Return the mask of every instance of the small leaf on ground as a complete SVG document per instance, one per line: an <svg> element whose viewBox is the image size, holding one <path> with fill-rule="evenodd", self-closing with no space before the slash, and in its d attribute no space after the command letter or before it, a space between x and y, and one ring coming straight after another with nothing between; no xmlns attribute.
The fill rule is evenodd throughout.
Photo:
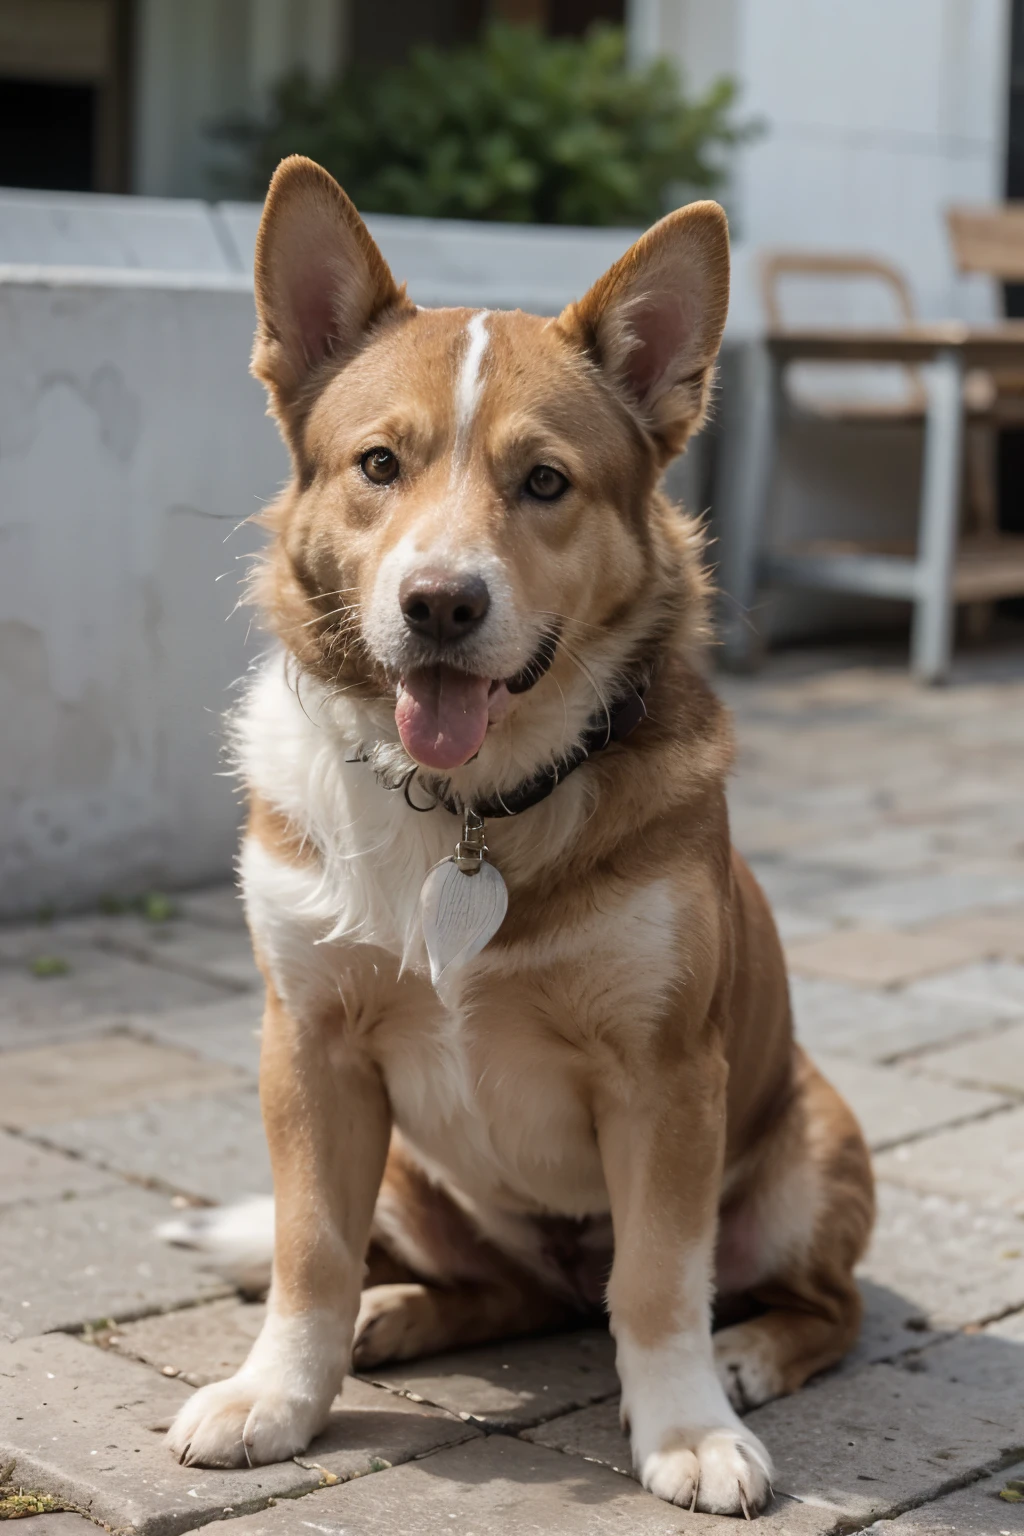
<svg viewBox="0 0 1024 1536"><path fill-rule="evenodd" d="M30 971L33 976L40 979L63 976L67 975L71 968L67 960L61 957L52 955L40 955L33 958L30 963Z"/></svg>

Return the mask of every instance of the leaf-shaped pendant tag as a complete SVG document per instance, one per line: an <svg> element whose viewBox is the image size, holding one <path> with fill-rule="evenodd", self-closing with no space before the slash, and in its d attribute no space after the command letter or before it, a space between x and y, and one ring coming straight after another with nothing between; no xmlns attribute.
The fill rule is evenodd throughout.
<svg viewBox="0 0 1024 1536"><path fill-rule="evenodd" d="M435 987L482 951L501 925L508 908L508 892L500 872L484 858L480 860L477 872L466 875L452 858L434 865L424 880L420 898L422 925L431 971L431 979Z"/></svg>

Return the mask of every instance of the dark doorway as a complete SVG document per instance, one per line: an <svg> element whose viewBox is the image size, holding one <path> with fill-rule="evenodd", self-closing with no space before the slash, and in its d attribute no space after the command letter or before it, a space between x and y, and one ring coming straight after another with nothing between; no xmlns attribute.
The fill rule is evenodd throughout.
<svg viewBox="0 0 1024 1536"><path fill-rule="evenodd" d="M130 97L134 0L0 0L0 185L59 191L124 192L129 185Z"/></svg>
<svg viewBox="0 0 1024 1536"><path fill-rule="evenodd" d="M554 36L582 35L595 21L623 25L625 0L355 0L351 14L351 46L353 58L362 63L384 66L405 57L410 47L423 42L447 48L475 39L483 23L491 18L536 25Z"/></svg>
<svg viewBox="0 0 1024 1536"><path fill-rule="evenodd" d="M448 48L473 40L485 16L484 0L356 0L351 17L351 40L353 57L361 64L384 68L403 59L411 47L422 43Z"/></svg>
<svg viewBox="0 0 1024 1536"><path fill-rule="evenodd" d="M548 28L554 35L581 35L596 22L604 22L621 26L624 22L624 0L548 0Z"/></svg>
<svg viewBox="0 0 1024 1536"><path fill-rule="evenodd" d="M96 89L92 86L0 78L0 186L77 191L94 191Z"/></svg>

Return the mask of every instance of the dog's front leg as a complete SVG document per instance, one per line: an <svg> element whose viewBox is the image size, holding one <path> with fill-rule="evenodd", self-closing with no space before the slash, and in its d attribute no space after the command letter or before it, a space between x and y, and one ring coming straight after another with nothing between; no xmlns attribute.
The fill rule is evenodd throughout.
<svg viewBox="0 0 1024 1536"><path fill-rule="evenodd" d="M344 1026L303 1023L291 1018L270 986L265 1014L260 1076L262 1108L273 1168L276 1206L274 1275L265 1324L244 1365L233 1378L201 1388L181 1409L169 1433L169 1448L186 1464L216 1466L256 1465L293 1457L324 1425L349 1363L370 1224L387 1153L391 1120L384 1087L374 1066L345 1040Z"/></svg>
<svg viewBox="0 0 1024 1536"><path fill-rule="evenodd" d="M762 1506L770 1490L771 1466L766 1450L735 1414L715 1372L710 1323L717 1210L723 1159L726 1065L710 1050L669 1066L664 1062L616 1089L606 1088L595 1118L613 1218L616 1252L607 1294L622 1389L622 1419L630 1431L634 1466L644 1486L669 1502L714 1513L746 1513Z"/></svg>

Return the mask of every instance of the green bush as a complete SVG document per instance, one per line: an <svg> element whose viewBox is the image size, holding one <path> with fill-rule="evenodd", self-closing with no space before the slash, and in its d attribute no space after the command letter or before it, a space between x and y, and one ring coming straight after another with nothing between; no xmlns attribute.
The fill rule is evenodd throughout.
<svg viewBox="0 0 1024 1536"><path fill-rule="evenodd" d="M605 225L650 223L673 204L673 184L712 191L723 179L716 153L751 132L731 121L736 86L723 77L700 98L687 98L672 63L663 59L636 70L627 66L622 31L598 26L583 39L549 39L534 29L494 24L475 44L451 51L420 46L404 64L377 71L362 67L325 86L299 74L280 81L265 119L222 126L217 132L239 151L232 191L261 196L276 163L288 153L304 153L329 168L363 211L550 224Z"/></svg>

